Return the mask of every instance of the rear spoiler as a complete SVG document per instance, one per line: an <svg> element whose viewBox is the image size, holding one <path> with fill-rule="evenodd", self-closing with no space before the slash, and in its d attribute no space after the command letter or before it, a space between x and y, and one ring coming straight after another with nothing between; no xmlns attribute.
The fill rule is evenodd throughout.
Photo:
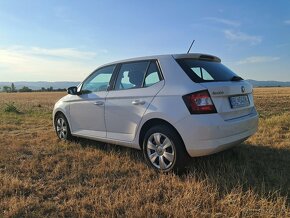
<svg viewBox="0 0 290 218"><path fill-rule="evenodd" d="M172 56L176 59L192 59L201 60L217 62L221 62L221 59L215 56L206 54L188 53L190 54L182 54L174 55Z"/></svg>

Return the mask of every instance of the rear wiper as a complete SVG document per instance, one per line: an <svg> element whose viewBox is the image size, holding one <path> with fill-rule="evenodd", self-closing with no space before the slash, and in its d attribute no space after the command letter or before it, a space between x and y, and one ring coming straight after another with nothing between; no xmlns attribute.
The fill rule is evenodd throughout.
<svg viewBox="0 0 290 218"><path fill-rule="evenodd" d="M244 79L238 76L233 76L231 79L231 81L239 81Z"/></svg>

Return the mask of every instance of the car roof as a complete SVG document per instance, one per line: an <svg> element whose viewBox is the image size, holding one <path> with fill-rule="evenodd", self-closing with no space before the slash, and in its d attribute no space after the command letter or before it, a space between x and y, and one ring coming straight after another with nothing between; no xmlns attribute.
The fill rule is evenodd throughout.
<svg viewBox="0 0 290 218"><path fill-rule="evenodd" d="M126 62L131 62L145 60L150 60L168 58L183 59L187 59L187 58L200 60L204 60L217 62L221 62L221 59L215 56L207 54L197 53L191 53L185 54L168 54L160 55L146 56L133 58L116 61L105 64L99 67L109 66L108 65L123 63Z"/></svg>

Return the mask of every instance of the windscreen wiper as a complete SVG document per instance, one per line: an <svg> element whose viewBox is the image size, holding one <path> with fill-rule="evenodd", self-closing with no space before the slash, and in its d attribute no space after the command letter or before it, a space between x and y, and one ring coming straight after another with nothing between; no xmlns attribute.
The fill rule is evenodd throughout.
<svg viewBox="0 0 290 218"><path fill-rule="evenodd" d="M244 79L238 76L233 76L231 79L231 81L240 81Z"/></svg>

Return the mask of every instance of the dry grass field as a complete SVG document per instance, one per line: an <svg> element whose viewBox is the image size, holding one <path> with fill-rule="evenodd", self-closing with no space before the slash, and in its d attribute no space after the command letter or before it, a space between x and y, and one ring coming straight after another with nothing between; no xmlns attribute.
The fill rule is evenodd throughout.
<svg viewBox="0 0 290 218"><path fill-rule="evenodd" d="M186 173L181 175L169 174L157 174L146 166L140 151L86 140L66 143L58 140L52 127L51 114L54 102L66 93L0 93L0 217L115 217L119 216L124 217L213 217L290 217L290 88L256 88L254 91L255 101L260 117L259 131L244 143L232 149L206 157L192 159ZM5 112L7 105L13 102L20 113L10 112Z"/></svg>

